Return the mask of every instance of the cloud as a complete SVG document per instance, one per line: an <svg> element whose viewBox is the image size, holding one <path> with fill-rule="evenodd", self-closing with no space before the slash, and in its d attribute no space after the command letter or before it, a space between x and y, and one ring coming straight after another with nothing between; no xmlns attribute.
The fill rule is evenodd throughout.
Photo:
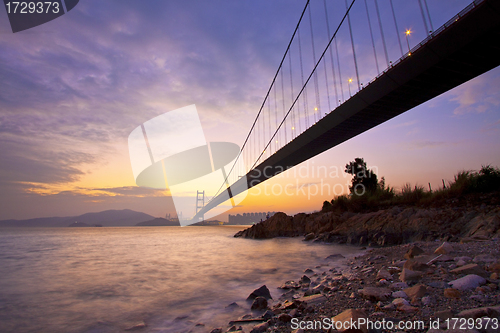
<svg viewBox="0 0 500 333"><path fill-rule="evenodd" d="M449 99L459 105L455 108L453 112L455 116L458 116L470 113L483 113L492 110L498 110L500 106L500 91L498 88L500 85L500 75L498 71L491 71L478 77L473 80L474 84L465 84L456 88L450 92L451 98Z"/></svg>

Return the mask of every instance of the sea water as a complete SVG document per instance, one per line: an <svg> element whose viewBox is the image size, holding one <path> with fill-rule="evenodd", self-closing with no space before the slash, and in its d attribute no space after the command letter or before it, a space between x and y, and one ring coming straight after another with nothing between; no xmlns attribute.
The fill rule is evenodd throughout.
<svg viewBox="0 0 500 333"><path fill-rule="evenodd" d="M280 296L279 285L289 279L300 279L305 268L325 271L336 264L324 259L329 255L339 253L347 257L359 252L357 248L304 242L298 238L278 238L266 240L254 240L232 237L236 232L246 227L161 227L67 228L0 228L0 332L120 332L142 323L148 325L139 332L209 332L213 327L227 325L228 321L250 312L250 304L244 300L254 289L266 284L275 300ZM236 301L239 307L226 307Z"/></svg>

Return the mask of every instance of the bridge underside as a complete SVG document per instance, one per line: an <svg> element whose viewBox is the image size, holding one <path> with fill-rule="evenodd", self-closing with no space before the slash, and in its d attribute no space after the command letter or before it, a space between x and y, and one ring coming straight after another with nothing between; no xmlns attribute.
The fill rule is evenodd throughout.
<svg viewBox="0 0 500 333"><path fill-rule="evenodd" d="M267 159L231 186L231 192L235 195L327 150L374 127L474 78L500 65L500 0L487 0L431 39L409 56L403 59L341 105ZM201 216L224 201L220 195L208 203L195 217Z"/></svg>

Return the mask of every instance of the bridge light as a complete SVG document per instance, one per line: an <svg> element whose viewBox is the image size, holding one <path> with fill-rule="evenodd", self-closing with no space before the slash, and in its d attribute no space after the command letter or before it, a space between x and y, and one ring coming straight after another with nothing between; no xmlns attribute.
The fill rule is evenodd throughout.
<svg viewBox="0 0 500 333"><path fill-rule="evenodd" d="M409 52L408 50L408 56L412 55L411 54L411 53L408 37L411 33L412 32L409 28L408 30L407 28L405 36L406 38L408 48Z"/></svg>
<svg viewBox="0 0 500 333"><path fill-rule="evenodd" d="M411 34L411 30L409 29L406 30L406 35L410 35Z"/></svg>
<svg viewBox="0 0 500 333"><path fill-rule="evenodd" d="M319 109L316 107L313 109L316 111Z"/></svg>
<svg viewBox="0 0 500 333"><path fill-rule="evenodd" d="M296 127L292 127L292 130L296 129L294 128Z"/></svg>

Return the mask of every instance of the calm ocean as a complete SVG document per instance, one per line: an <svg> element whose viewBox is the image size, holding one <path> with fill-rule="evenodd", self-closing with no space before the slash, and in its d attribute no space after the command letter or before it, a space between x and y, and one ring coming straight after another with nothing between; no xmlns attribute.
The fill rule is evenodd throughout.
<svg viewBox="0 0 500 333"><path fill-rule="evenodd" d="M298 238L282 238L267 240L252 240L232 237L241 227L116 227L109 228L0 228L0 332L121 332L143 320L148 326L139 332L209 332L217 323L221 325L250 311L245 299L252 290L266 284L276 300L280 295L278 286L287 279L300 278L304 269L324 265L319 271L331 268L323 258L336 253L351 256L360 251L350 247L307 243ZM235 301L243 308L230 311L226 306ZM199 322L205 326L196 326Z"/></svg>

